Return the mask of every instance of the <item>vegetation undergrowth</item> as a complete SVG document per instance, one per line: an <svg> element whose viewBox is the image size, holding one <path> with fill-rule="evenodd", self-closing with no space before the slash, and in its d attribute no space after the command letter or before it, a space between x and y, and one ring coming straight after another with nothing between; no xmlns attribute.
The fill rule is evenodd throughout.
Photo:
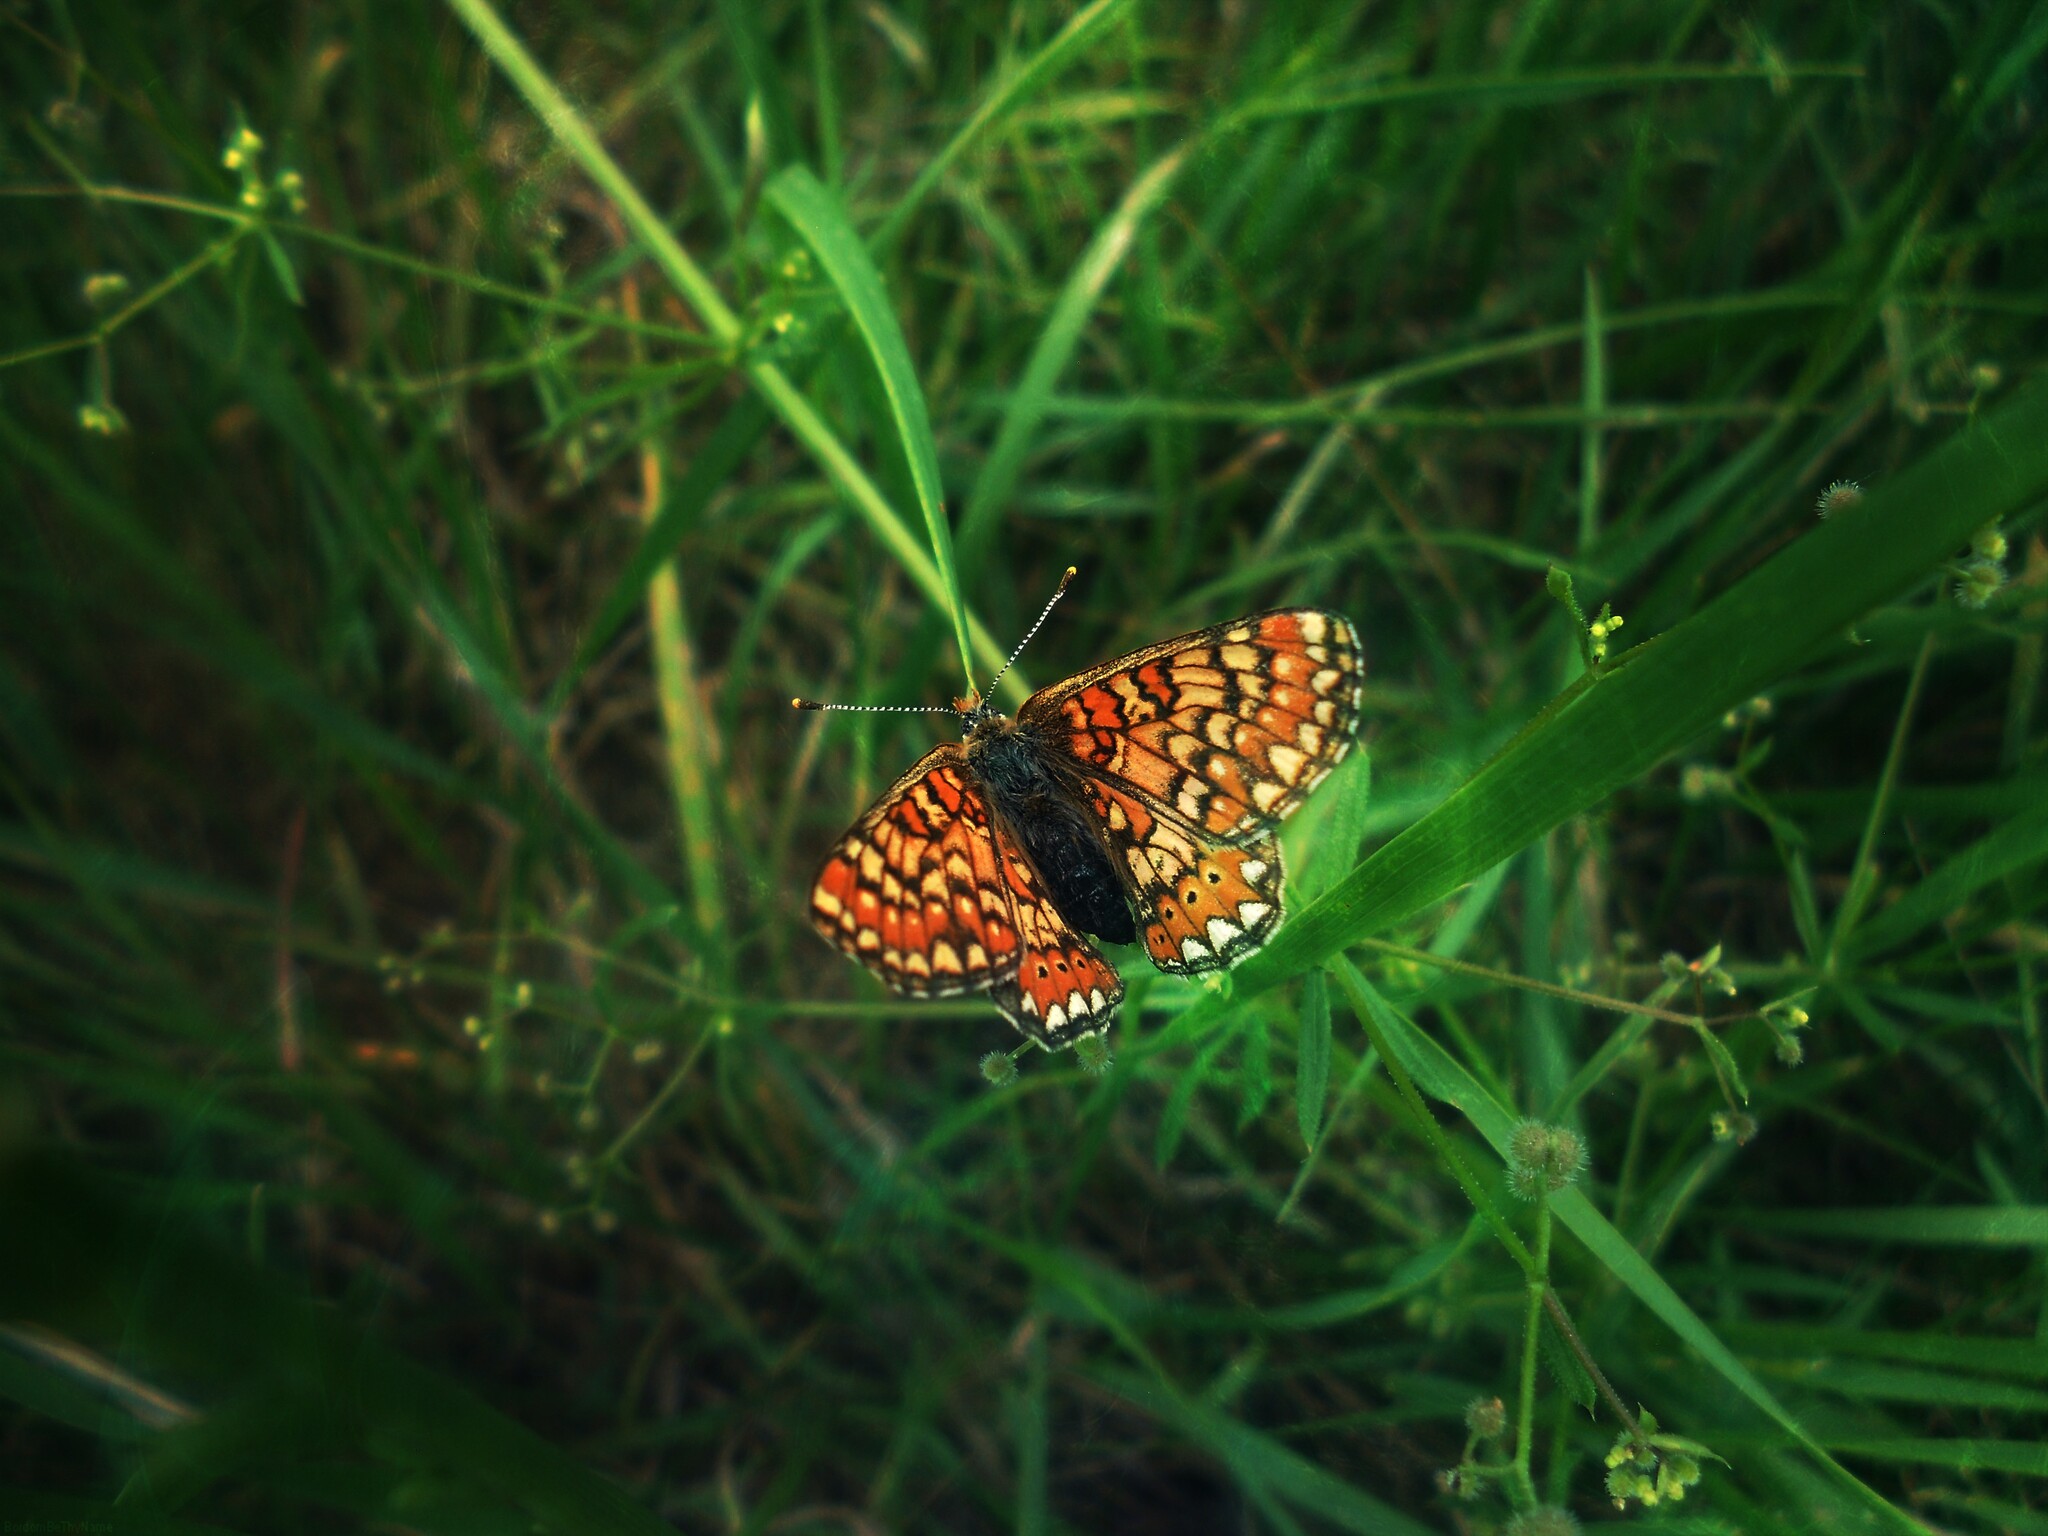
<svg viewBox="0 0 2048 1536"><path fill-rule="evenodd" d="M266 7L30 0L0 12L0 1177L0 1526L171 1530L1560 1532L1607 1521L1675 1531L2048 1532L2048 737L2039 720L2048 600L2048 8L2035 4L1616 7L840 3ZM1285 602L1348 614L1368 657L1364 744L1289 826L1290 919L1261 953L1207 987L1117 954L1130 995L1105 1050L1027 1053L985 1002L894 999L808 931L807 884L830 840L952 723L939 716L792 713L790 696L935 705L985 682L1069 564L1080 573L1000 699L1151 640Z"/></svg>

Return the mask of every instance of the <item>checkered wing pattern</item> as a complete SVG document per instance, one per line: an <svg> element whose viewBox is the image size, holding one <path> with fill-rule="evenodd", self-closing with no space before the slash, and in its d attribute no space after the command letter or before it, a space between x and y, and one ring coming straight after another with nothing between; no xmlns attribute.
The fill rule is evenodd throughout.
<svg viewBox="0 0 2048 1536"><path fill-rule="evenodd" d="M1108 1026L1122 997L1122 982L1097 949L1071 928L1045 896L1029 863L1001 835L959 744L944 744L929 753L882 796L825 859L811 888L810 914L817 931L893 989L913 997L936 997L986 990L997 1007L1024 1033L1055 1049Z"/></svg>
<svg viewBox="0 0 2048 1536"><path fill-rule="evenodd" d="M1207 838L1153 804L1148 796L1097 779L1088 786L1088 800L1108 830L1139 921L1141 938L1155 966L1170 974L1191 975L1229 967L1263 945L1281 922L1284 875L1280 846L1274 838L1239 848Z"/></svg>
<svg viewBox="0 0 2048 1536"><path fill-rule="evenodd" d="M1242 844L1266 839L1348 753L1358 724L1364 665L1353 627L1338 615L1314 609L1289 609L1261 614L1158 643L1034 694L1020 712L1019 721L1060 738L1086 768L1146 797L1155 811L1175 819L1203 840Z"/></svg>
<svg viewBox="0 0 2048 1536"><path fill-rule="evenodd" d="M1090 804L1106 829L1151 958L1163 972L1194 975L1231 966L1263 945L1281 921L1284 874L1276 829L1346 755L1357 732L1364 663L1352 626L1334 613L1297 608L1265 613L1153 645L1035 694L1020 711L1020 722L1061 743L1081 762Z"/></svg>

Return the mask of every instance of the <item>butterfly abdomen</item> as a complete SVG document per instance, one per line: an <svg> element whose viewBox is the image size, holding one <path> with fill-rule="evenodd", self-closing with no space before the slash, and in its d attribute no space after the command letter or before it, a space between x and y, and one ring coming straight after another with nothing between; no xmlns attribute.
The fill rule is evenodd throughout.
<svg viewBox="0 0 2048 1536"><path fill-rule="evenodd" d="M1116 943L1134 943L1138 934L1124 891L1094 817L1047 747L1028 731L997 715L977 723L966 743L967 758L1003 827L1023 846L1056 908L1072 927Z"/></svg>

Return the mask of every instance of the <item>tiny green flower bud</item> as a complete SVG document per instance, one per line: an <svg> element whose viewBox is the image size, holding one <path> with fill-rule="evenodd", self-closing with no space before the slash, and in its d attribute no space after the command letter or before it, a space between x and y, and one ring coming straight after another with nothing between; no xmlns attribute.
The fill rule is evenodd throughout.
<svg viewBox="0 0 2048 1536"><path fill-rule="evenodd" d="M260 136L246 125L242 125L232 134L222 161L229 169L237 169L248 163L264 149L264 142Z"/></svg>
<svg viewBox="0 0 2048 1536"><path fill-rule="evenodd" d="M1757 1121L1747 1113L1723 1110L1716 1112L1709 1118L1713 1139L1720 1142L1731 1142L1739 1146L1745 1145L1753 1139L1758 1129Z"/></svg>
<svg viewBox="0 0 2048 1536"><path fill-rule="evenodd" d="M1696 803L1727 796L1735 789L1735 777L1725 769L1699 764L1689 764L1681 771L1680 786L1681 797L1689 802Z"/></svg>
<svg viewBox="0 0 2048 1536"><path fill-rule="evenodd" d="M1838 480L1831 483L1821 494L1817 501L1817 512L1823 520L1837 513L1848 511L1862 501L1865 493L1859 483L1852 480Z"/></svg>
<svg viewBox="0 0 2048 1536"><path fill-rule="evenodd" d="M1502 1536L1578 1536L1580 1526L1575 1516L1565 1509L1555 1506L1541 1506L1515 1514L1502 1529Z"/></svg>
<svg viewBox="0 0 2048 1536"><path fill-rule="evenodd" d="M1483 1490L1483 1479L1474 1475L1471 1470L1463 1465L1439 1470L1434 1478L1439 1490L1450 1497L1466 1501L1477 1498Z"/></svg>
<svg viewBox="0 0 2048 1536"><path fill-rule="evenodd" d="M1496 1396L1489 1398L1476 1398L1467 1405L1464 1416L1468 1430L1479 1440L1489 1440L1499 1437L1507 1427L1507 1416L1503 1400Z"/></svg>
<svg viewBox="0 0 2048 1536"><path fill-rule="evenodd" d="M1532 1202L1562 1191L1573 1182L1585 1167L1584 1141L1572 1130L1524 1119L1511 1135L1509 1154L1509 1183L1518 1197Z"/></svg>
<svg viewBox="0 0 2048 1536"><path fill-rule="evenodd" d="M1083 1073L1090 1076L1099 1077L1107 1074L1113 1064L1113 1059L1106 1034L1098 1033L1084 1037L1076 1042L1074 1048L1077 1064Z"/></svg>
<svg viewBox="0 0 2048 1536"><path fill-rule="evenodd" d="M2003 566L1995 560L1977 558L1966 562L1958 572L1954 590L1956 599L1961 606L1973 610L1982 610L2005 583L2005 573Z"/></svg>
<svg viewBox="0 0 2048 1536"><path fill-rule="evenodd" d="M78 414L79 425L84 430L99 436L112 437L125 434L129 429L126 417L117 407L102 403L93 403L80 406Z"/></svg>
<svg viewBox="0 0 2048 1536"><path fill-rule="evenodd" d="M990 1085L999 1088L1008 1086L1017 1080L1019 1074L1016 1062L1006 1051L992 1050L981 1058L980 1069L983 1076Z"/></svg>
<svg viewBox="0 0 2048 1536"><path fill-rule="evenodd" d="M88 275L82 285L83 296L88 305L96 309L104 308L125 296L131 286L129 280L124 274L117 272L105 272Z"/></svg>
<svg viewBox="0 0 2048 1536"><path fill-rule="evenodd" d="M1994 519L1978 528L1973 534L1970 543L1973 553L1987 561L2002 562L2007 554L2007 542L1998 521Z"/></svg>

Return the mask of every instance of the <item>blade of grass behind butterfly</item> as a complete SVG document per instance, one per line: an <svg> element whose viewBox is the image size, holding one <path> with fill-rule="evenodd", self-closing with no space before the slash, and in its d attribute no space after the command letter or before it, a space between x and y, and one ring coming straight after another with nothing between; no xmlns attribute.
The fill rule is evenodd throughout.
<svg viewBox="0 0 2048 1536"><path fill-rule="evenodd" d="M1020 66L1006 73L948 143L924 165L869 243L878 258L891 250L922 203L946 172L973 143L1017 109L1038 88L1050 82L1057 73L1078 60L1132 0L1095 0L1074 14L1044 48Z"/></svg>
<svg viewBox="0 0 2048 1536"><path fill-rule="evenodd" d="M735 473L773 418L759 394L749 393L731 409L687 470L602 603L578 645L577 652L551 692L544 714L555 715L597 653L636 609L648 576L669 556L720 485ZM1060 71L1084 58L1086 49L1131 0L1096 0L1075 15L1045 47L997 84L958 131L923 168L867 245L879 257L889 250L939 179L977 140L1005 120Z"/></svg>
<svg viewBox="0 0 2048 1536"><path fill-rule="evenodd" d="M787 166L769 181L764 198L791 225L818 261L857 327L877 370L917 496L941 582L949 598L949 611L968 689L977 687L976 671L957 574L928 407L901 328L873 262L836 197L801 164Z"/></svg>
<svg viewBox="0 0 2048 1536"><path fill-rule="evenodd" d="M1198 139L1189 139L1157 160L1130 185L1115 211L1099 229L1065 283L1006 406L995 443L975 483L960 521L960 561L968 571L979 571L993 542L999 517L1015 493L1026 460L1057 385L1102 294L1132 243L1139 224L1160 204L1197 147Z"/></svg>
<svg viewBox="0 0 2048 1536"><path fill-rule="evenodd" d="M632 236L723 347L740 347L741 323L706 273L694 261L584 120L487 0L447 0L519 92L613 204ZM855 507L911 579L935 605L951 609L954 603L938 568L894 508L817 409L782 369L773 363L741 357L740 365L767 405ZM993 670L1005 654L971 613L964 617L973 655Z"/></svg>

